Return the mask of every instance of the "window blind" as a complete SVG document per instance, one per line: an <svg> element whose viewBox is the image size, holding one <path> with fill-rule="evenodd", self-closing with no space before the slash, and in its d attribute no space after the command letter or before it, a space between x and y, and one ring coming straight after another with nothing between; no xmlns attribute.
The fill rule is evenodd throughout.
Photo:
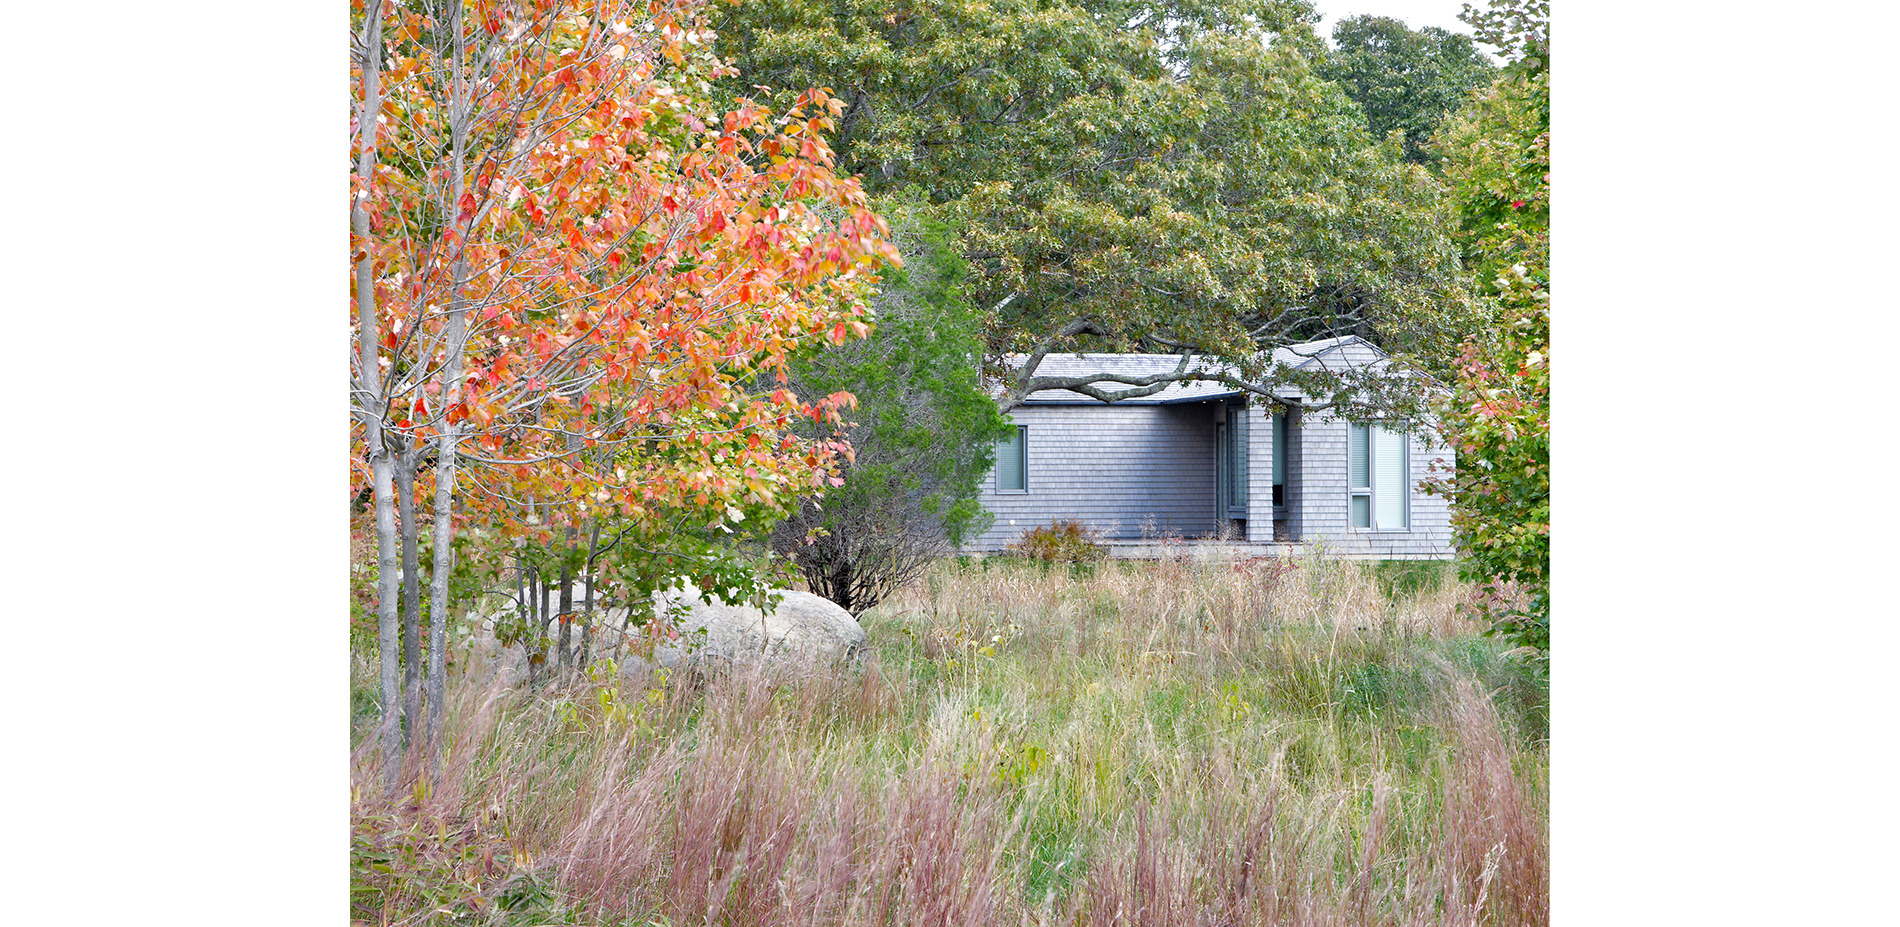
<svg viewBox="0 0 1900 927"><path fill-rule="evenodd" d="M1377 526L1382 529L1405 528L1407 516L1408 478L1406 435L1402 432L1394 432L1379 428L1374 430L1373 464L1374 468L1374 498Z"/></svg>
<svg viewBox="0 0 1900 927"><path fill-rule="evenodd" d="M1026 489L1026 426L1018 426L1015 435L1010 439L999 444L997 451L997 487L999 491L1022 491Z"/></svg>
<svg viewBox="0 0 1900 927"><path fill-rule="evenodd" d="M1349 488L1363 488L1371 486L1368 464L1369 454L1369 426L1355 424L1350 426L1349 437Z"/></svg>

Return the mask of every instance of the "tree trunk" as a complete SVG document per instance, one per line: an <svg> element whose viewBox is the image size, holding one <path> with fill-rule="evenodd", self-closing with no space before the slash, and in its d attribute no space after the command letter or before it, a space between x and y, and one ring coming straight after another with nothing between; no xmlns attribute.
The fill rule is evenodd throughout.
<svg viewBox="0 0 1900 927"><path fill-rule="evenodd" d="M370 451L375 493L379 580L378 589L379 607L378 642L380 657L379 679L383 714L381 741L386 791L394 792L400 774L401 758L401 685L399 659L399 617L397 612L400 590L398 579L399 560L395 520L392 456L379 439Z"/></svg>
<svg viewBox="0 0 1900 927"><path fill-rule="evenodd" d="M414 483L418 462L416 444L403 446L396 456L395 481L403 573L402 582L401 625L404 697L402 726L404 747L414 747L419 735L422 691L418 558L417 548L419 531L414 504Z"/></svg>
<svg viewBox="0 0 1900 927"><path fill-rule="evenodd" d="M522 623L524 630L530 618L528 592L526 586L526 570L525 563L518 554L516 564L516 610L515 615ZM524 638L516 641L521 645L525 653L531 655L532 649ZM531 662L529 662L529 674L531 680L533 671Z"/></svg>
<svg viewBox="0 0 1900 927"><path fill-rule="evenodd" d="M536 566L524 559L525 564L532 633L530 637L529 666L529 682L531 687L538 684L547 663L546 644L548 618L546 604L546 587Z"/></svg>
<svg viewBox="0 0 1900 927"><path fill-rule="evenodd" d="M400 776L398 630L397 545L394 508L393 461L382 432L387 415L377 348L378 317L374 287L375 272L368 242L371 234L369 215L363 203L376 169L382 45L381 7L366 17L360 63L364 94L358 116L360 138L356 176L365 189L353 197L351 204L359 346L357 378L352 391L352 407L365 430L365 444L372 471L372 493L377 528L380 668L379 678L383 716L380 735L385 791L393 794Z"/></svg>
<svg viewBox="0 0 1900 927"><path fill-rule="evenodd" d="M453 506L461 423L453 418L462 400L464 354L467 342L465 285L469 269L460 239L456 240L446 337L447 359L443 374L441 418L443 425L437 442L436 485L433 507L433 558L430 594L431 606L427 738L431 759L431 779L439 772L442 751L437 739L442 728L444 713L449 581L453 570ZM451 63L450 131L451 135L451 202L460 202L463 191L469 116L463 90L464 39L461 27L461 4L452 10L455 52Z"/></svg>
<svg viewBox="0 0 1900 927"><path fill-rule="evenodd" d="M439 768L440 755L437 738L442 728L444 713L449 581L454 567L452 515L459 427L455 424L446 424L439 440L433 506L434 523L430 595L429 664L427 683L427 742L430 746L432 773ZM449 393L448 408L453 408L458 399L462 362L460 345L451 347L452 353L447 377L452 385L444 392ZM452 344L464 318L460 311L451 314L450 326Z"/></svg>
<svg viewBox="0 0 1900 927"><path fill-rule="evenodd" d="M560 626L558 642L559 665L563 678L567 675L572 663L571 654L572 615L573 611L571 555L573 551L574 528L570 524L565 531L565 541L562 551L560 574L559 616Z"/></svg>
<svg viewBox="0 0 1900 927"><path fill-rule="evenodd" d="M586 584L583 612L584 614L579 664L585 668L591 660L593 639L595 591L595 561L598 554L600 526L598 520L590 518L589 546L584 568L584 580Z"/></svg>
<svg viewBox="0 0 1900 927"><path fill-rule="evenodd" d="M540 659L541 683L545 684L553 668L550 650L550 642L552 615L549 609L547 576L539 570L538 566L533 569L530 581L536 608L538 633L537 638Z"/></svg>
<svg viewBox="0 0 1900 927"><path fill-rule="evenodd" d="M840 556L834 563L830 576L830 580L836 603L848 611L852 608L852 567L848 558Z"/></svg>

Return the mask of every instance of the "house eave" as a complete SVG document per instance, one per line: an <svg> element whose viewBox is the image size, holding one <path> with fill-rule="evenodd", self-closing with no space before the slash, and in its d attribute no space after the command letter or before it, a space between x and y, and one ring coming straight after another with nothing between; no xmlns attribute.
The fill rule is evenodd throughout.
<svg viewBox="0 0 1900 927"><path fill-rule="evenodd" d="M1085 396L1025 399L1019 405L1028 406L1143 406L1172 406L1217 401L1228 401L1258 395L1249 391L1235 389L1228 391L1162 399L1146 397L1134 398L1108 403ZM1288 390L1276 393L1275 400L1289 402L1301 400L1304 396L1296 391Z"/></svg>

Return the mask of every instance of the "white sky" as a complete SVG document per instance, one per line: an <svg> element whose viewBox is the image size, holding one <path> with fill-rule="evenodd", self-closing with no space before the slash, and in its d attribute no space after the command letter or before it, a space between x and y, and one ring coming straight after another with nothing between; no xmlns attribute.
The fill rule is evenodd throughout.
<svg viewBox="0 0 1900 927"><path fill-rule="evenodd" d="M1457 18L1466 0L1314 0L1313 6L1324 18L1319 29L1322 35L1329 37L1334 24L1340 19L1363 14L1384 16L1403 20L1413 31L1429 25L1469 35L1472 30ZM1481 8L1485 6L1484 0L1478 0L1472 4Z"/></svg>
<svg viewBox="0 0 1900 927"><path fill-rule="evenodd" d="M1316 31L1330 42L1332 29L1338 20L1364 14L1390 17L1404 21L1409 28L1415 31L1426 26L1434 26L1469 36L1472 29L1457 18L1466 0L1314 0L1314 8L1324 17ZM1481 8L1486 6L1485 0L1474 0L1472 5ZM1479 50L1490 53L1490 46L1480 45Z"/></svg>

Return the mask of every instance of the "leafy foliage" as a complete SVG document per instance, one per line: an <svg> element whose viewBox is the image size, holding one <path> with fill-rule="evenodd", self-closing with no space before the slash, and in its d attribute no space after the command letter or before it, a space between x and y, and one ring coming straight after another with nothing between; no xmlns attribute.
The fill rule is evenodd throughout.
<svg viewBox="0 0 1900 927"><path fill-rule="evenodd" d="M1497 277L1514 265L1522 263L1535 284L1548 284L1548 238L1550 202L1549 95L1547 71L1516 62L1486 90L1474 96L1467 106L1446 120L1435 142L1444 176L1460 216L1457 237L1465 260L1486 295L1496 296L1501 288Z"/></svg>
<svg viewBox="0 0 1900 927"><path fill-rule="evenodd" d="M395 550L416 545L423 512L393 520L419 459L434 459L413 486L436 534L431 596L434 618L446 615L453 528L479 519L510 541L571 557L574 536L611 532L643 583L667 569L718 567L694 534L769 521L831 479L842 445L798 436L796 421L834 421L849 396L809 397L757 384L784 380L787 356L802 343L858 337L877 269L898 257L860 185L837 173L825 138L844 106L820 91L804 92L776 111L744 97L716 107L707 88L728 71L713 54L700 0L465 0L416 6L378 0L353 7L351 259L353 467L374 482L384 689L394 689ZM430 658L444 651L438 620Z"/></svg>
<svg viewBox="0 0 1900 927"><path fill-rule="evenodd" d="M1414 32L1398 19L1362 14L1340 20L1333 29L1334 50L1326 57L1318 72L1338 84L1364 110L1372 136L1382 138L1392 131L1403 131L1405 159L1414 163L1430 163L1434 158L1427 144L1442 119L1460 107L1469 91L1488 84L1496 68L1475 48L1471 37L1428 26Z"/></svg>
<svg viewBox="0 0 1900 927"><path fill-rule="evenodd" d="M794 560L810 588L856 614L870 608L970 535L985 529L991 516L977 503L981 482L994 462L994 443L1009 436L1011 429L978 379L982 349L980 321L963 294L965 271L946 226L924 213L915 193L884 208L907 264L889 275L876 304L877 324L870 338L822 348L793 362L790 387L803 394L851 393L859 401L853 420L843 433L854 451L839 486L804 504L773 531L774 549ZM807 430L818 439L815 423Z"/></svg>
<svg viewBox="0 0 1900 927"><path fill-rule="evenodd" d="M1548 67L1549 35L1549 0L1490 0L1484 9L1467 4L1460 18L1472 26L1477 40L1495 46L1501 55L1517 63L1526 75L1547 73Z"/></svg>
<svg viewBox="0 0 1900 927"><path fill-rule="evenodd" d="M1009 549L1040 561L1078 563L1098 561L1106 558L1107 551L1101 544L1098 532L1077 520L1058 520L1049 525L1026 530L1019 540L1010 545Z"/></svg>
<svg viewBox="0 0 1900 927"><path fill-rule="evenodd" d="M782 0L737 5L719 22L723 48L748 84L831 86L848 105L840 121L839 160L878 193L917 184L927 192L933 211L960 231L959 249L971 264L970 298L984 310L994 373L1005 370L999 355L1039 348L1213 352L1260 376L1258 349L1333 334L1358 333L1443 366L1476 318L1446 229L1455 225L1430 177L1369 137L1359 108L1313 69L1324 48L1310 27L1311 7L1298 0L1226 0L1190 5L1104 0L937 0L907 5L861 0L818 6ZM1015 398L1036 387L1019 381Z"/></svg>
<svg viewBox="0 0 1900 927"><path fill-rule="evenodd" d="M1495 622L1493 630L1520 644L1547 653L1549 645L1549 542L1550 520L1549 426L1549 319L1547 290L1533 290L1525 277L1513 274L1506 283L1505 296L1513 305L1513 320L1496 345L1486 349L1474 341L1460 358L1456 391L1444 410L1443 425L1459 457L1457 474L1440 483L1454 499L1453 524L1463 556L1463 573L1500 593L1507 585L1522 595L1485 598L1483 609Z"/></svg>
<svg viewBox="0 0 1900 927"><path fill-rule="evenodd" d="M1491 12L1468 19L1482 29L1492 23L1491 41L1516 55L1489 93L1473 102L1441 137L1447 178L1453 183L1463 219L1461 235L1469 262L1482 269L1488 288L1506 311L1506 323L1493 338L1468 340L1460 353L1454 394L1441 411L1444 433L1457 452L1457 472L1428 487L1451 496L1454 527L1464 557L1460 572L1487 588L1481 610L1494 621L1492 632L1548 656L1550 601L1549 589L1550 474L1549 463L1549 118L1547 29L1540 18L1547 7L1536 0L1493 0ZM1518 31L1504 37L1494 31L1507 27Z"/></svg>
<svg viewBox="0 0 1900 927"><path fill-rule="evenodd" d="M746 100L720 115L691 90L721 72L693 5L640 10L555 4L478 6L470 13L548 32L539 45L573 64L508 58L520 41L494 44L503 60L476 79L489 94L466 137L503 140L464 162L464 200L449 220L434 155L444 140L444 92L414 58L441 44L439 25L417 14L401 14L384 111L392 114L381 170L367 197L379 233L363 243L377 264L380 344L395 356L387 392L400 410L392 426L425 440L446 424L458 425L469 443L466 478L483 482L468 500L521 523L532 513L522 502L557 504L562 512L605 506L642 525L662 526L671 514L776 509L785 497L820 484L829 450L792 440L787 423L834 413L842 396L813 404L784 389L755 393L750 385L783 370L786 353L803 340L844 340L864 332L862 301L876 265L893 254L858 185L833 173L821 135L840 107L821 94L806 94L781 116ZM466 382L443 383L440 311L453 298L469 309ZM446 257L487 271L446 280Z"/></svg>

